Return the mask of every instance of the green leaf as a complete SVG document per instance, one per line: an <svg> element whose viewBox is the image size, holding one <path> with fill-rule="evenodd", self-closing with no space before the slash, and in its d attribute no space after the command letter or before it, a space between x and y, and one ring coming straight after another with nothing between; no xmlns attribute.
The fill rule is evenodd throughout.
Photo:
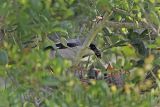
<svg viewBox="0 0 160 107"><path fill-rule="evenodd" d="M42 82L42 84L50 86L59 86L60 85L60 81L56 78L52 77L46 77L42 78L44 79Z"/></svg>
<svg viewBox="0 0 160 107"><path fill-rule="evenodd" d="M134 56L135 55L134 50L133 48L128 46L123 46L125 47L121 47L122 52L126 55L124 56Z"/></svg>
<svg viewBox="0 0 160 107"><path fill-rule="evenodd" d="M158 46L154 44L150 44L149 46L148 44L148 48L153 49L157 47Z"/></svg>
<svg viewBox="0 0 160 107"><path fill-rule="evenodd" d="M8 56L6 51L2 50L0 50L0 65L6 65L8 62Z"/></svg>
<svg viewBox="0 0 160 107"><path fill-rule="evenodd" d="M151 21L155 24L159 26L160 26L160 20L157 14L153 11L151 11L150 16Z"/></svg>
<svg viewBox="0 0 160 107"><path fill-rule="evenodd" d="M160 37L157 37L156 40L156 45L160 45Z"/></svg>
<svg viewBox="0 0 160 107"><path fill-rule="evenodd" d="M9 94L7 90L2 90L4 91L0 90L0 98L1 104L0 102L0 107L9 107L9 103L8 98L7 98ZM3 103L2 104L2 102L3 102Z"/></svg>
<svg viewBox="0 0 160 107"><path fill-rule="evenodd" d="M152 3L155 3L155 0L148 0Z"/></svg>

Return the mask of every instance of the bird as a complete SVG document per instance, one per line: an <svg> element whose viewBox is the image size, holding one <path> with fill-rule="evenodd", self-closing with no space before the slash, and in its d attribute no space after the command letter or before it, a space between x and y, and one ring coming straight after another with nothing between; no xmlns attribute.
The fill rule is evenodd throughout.
<svg viewBox="0 0 160 107"><path fill-rule="evenodd" d="M62 44L64 43L59 42L54 45L50 45L44 48L45 52L47 50L51 50L50 54L52 55L50 56L54 58L56 54L57 54L66 59L73 61L75 58L77 54L78 50L80 50L82 48L83 42L84 41L80 42L82 41L78 39L70 39L69 41L68 39L66 45ZM97 48L95 44L91 43L88 48L87 47L83 53L82 58L84 58L91 55L95 55L97 58L101 58L101 53L99 49Z"/></svg>

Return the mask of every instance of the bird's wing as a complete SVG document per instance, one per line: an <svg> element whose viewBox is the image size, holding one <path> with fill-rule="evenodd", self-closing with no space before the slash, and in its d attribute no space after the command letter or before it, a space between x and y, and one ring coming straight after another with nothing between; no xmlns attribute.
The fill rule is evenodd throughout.
<svg viewBox="0 0 160 107"><path fill-rule="evenodd" d="M60 37L58 33L56 33L48 35L48 38L53 41L56 42L60 42Z"/></svg>
<svg viewBox="0 0 160 107"><path fill-rule="evenodd" d="M75 58L77 54L81 48L81 46L76 46L76 47L61 49L59 49L57 50L58 54L64 58L68 59L73 61ZM85 57L91 55L95 54L94 53L91 49L87 48L88 49L85 49L82 55L82 58L84 56Z"/></svg>
<svg viewBox="0 0 160 107"><path fill-rule="evenodd" d="M61 49L57 50L57 53L62 57L69 60L73 61L76 55L76 52L73 51L72 48L67 48L65 49Z"/></svg>

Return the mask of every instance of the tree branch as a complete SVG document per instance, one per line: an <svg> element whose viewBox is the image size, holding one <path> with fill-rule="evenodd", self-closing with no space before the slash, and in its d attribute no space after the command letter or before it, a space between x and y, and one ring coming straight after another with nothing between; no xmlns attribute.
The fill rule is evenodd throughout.
<svg viewBox="0 0 160 107"><path fill-rule="evenodd" d="M78 65L81 57L82 57L82 55L86 48L89 47L89 46L91 43L95 38L97 34L104 26L106 21L110 15L109 16L106 12L103 17L103 20L102 20L90 31L86 37L87 37L82 46L82 47L78 52L76 57L74 61L74 65Z"/></svg>
<svg viewBox="0 0 160 107"><path fill-rule="evenodd" d="M137 24L138 23L126 22L116 22L110 21L106 21L105 25L109 27L118 28L122 28L122 27L135 29L138 28L142 28L151 29L150 26L146 25L146 24L141 22Z"/></svg>
<svg viewBox="0 0 160 107"><path fill-rule="evenodd" d="M118 13L128 16L130 15L128 12L119 8L113 8L112 10L117 13Z"/></svg>

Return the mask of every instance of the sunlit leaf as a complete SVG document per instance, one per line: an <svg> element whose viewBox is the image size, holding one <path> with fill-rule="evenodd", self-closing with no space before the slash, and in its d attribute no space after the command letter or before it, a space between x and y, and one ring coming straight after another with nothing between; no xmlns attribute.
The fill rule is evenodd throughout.
<svg viewBox="0 0 160 107"><path fill-rule="evenodd" d="M150 16L150 18L153 22L155 24L159 26L160 26L160 20L157 14L153 11L151 11Z"/></svg>

